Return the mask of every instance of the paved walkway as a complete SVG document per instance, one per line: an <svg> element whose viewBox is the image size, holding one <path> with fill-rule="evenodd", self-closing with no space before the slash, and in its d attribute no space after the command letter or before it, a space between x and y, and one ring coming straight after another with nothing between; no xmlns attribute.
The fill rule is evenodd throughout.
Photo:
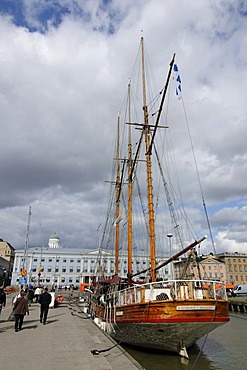
<svg viewBox="0 0 247 370"><path fill-rule="evenodd" d="M108 351L102 352L97 355L92 355L91 350L97 350L108 349L115 344L90 320L75 306L63 305L49 310L47 326L39 323L39 304L33 304L30 308L30 315L25 317L22 331L16 333L14 330L14 322L6 321L11 311L11 299L8 297L6 308L2 310L2 314L0 317L0 332L1 344L0 359L1 369L14 370L25 370L29 369L44 370L75 370L79 369L92 370L132 370L141 369L140 365L118 346Z"/></svg>

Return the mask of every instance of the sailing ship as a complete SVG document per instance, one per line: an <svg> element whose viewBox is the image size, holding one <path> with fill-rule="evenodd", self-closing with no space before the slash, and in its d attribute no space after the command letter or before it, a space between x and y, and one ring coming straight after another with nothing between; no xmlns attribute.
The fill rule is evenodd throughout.
<svg viewBox="0 0 247 370"><path fill-rule="evenodd" d="M182 223L189 225L183 204L182 212L185 221L179 220L178 212L174 204L176 196L171 194L173 189L167 170L162 168L163 161L159 156L156 141L159 129L167 132L169 126L160 124L163 108L170 88L173 71L177 71L174 55L170 64L164 88L157 95L159 102L158 110L154 108L154 100L147 101L146 66L144 40L142 36L140 44L142 101L141 106L143 119L134 123L132 116L134 110L131 105L131 90L132 82L128 82L127 109L124 117L125 125L127 155L123 156L121 151L124 145L120 145L120 115L117 121L117 138L113 163L115 167L110 193L114 196L114 200L110 200L105 224L99 249L99 258L95 275L91 277L87 311L98 325L118 342L144 347L176 352L188 358L187 350L200 338L229 320L227 295L224 284L210 279L201 279L188 273L189 261L196 261L197 250L206 237L195 237L185 245L183 240ZM180 250L164 258L164 248L157 236L159 230L164 233L164 225L159 218L168 213L171 216L171 225L175 241ZM158 213L154 198L155 188L154 184L153 155L156 159L158 171L161 177L163 186L162 193L168 203L167 212L163 209ZM114 240L115 267L111 267L111 276L104 271L104 253L108 253L105 245L112 245ZM145 254L144 247L148 245L150 261L145 268L137 267L133 274L134 254ZM186 256L182 271L174 272L175 262L180 260L184 254ZM141 200L141 206L134 205L141 197L144 190L147 190L147 207ZM146 174L144 189L140 184L141 171L144 167ZM138 227L147 231L144 239L133 230ZM133 125L136 129L135 133L138 138L133 146ZM166 273L170 265L170 278L164 277L164 269ZM138 219L134 219L134 209L138 212ZM167 236L170 243L172 234L168 232ZM114 207L114 215L110 217L110 211ZM157 253L158 247L160 249L158 262ZM125 262L124 270L120 265ZM162 202L156 198L156 204ZM123 197L126 189L127 198ZM113 238L108 237L108 230ZM136 186L137 192L133 193ZM176 81L181 82L180 77ZM120 272L125 271L124 276Z"/></svg>

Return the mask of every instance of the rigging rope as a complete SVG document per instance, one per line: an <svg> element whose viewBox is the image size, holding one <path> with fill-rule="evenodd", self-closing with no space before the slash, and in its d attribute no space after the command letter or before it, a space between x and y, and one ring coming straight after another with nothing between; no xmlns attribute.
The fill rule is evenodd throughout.
<svg viewBox="0 0 247 370"><path fill-rule="evenodd" d="M190 141L195 165L197 176L201 193L203 205L205 213L209 231L212 244L214 253L215 255L216 253L215 245L212 233L211 226L209 220L207 209L203 192L200 178L199 173L198 167L196 159L195 154L193 143L190 129L187 115L183 99L183 97L181 97L183 108L185 116L186 123Z"/></svg>

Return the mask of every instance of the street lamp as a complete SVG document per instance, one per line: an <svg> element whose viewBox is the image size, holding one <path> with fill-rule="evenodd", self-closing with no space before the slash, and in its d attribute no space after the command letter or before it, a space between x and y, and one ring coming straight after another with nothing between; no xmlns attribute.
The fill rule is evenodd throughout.
<svg viewBox="0 0 247 370"><path fill-rule="evenodd" d="M170 257L172 256L172 239L173 235L172 233L168 233L167 236L167 237L169 241ZM173 264L173 260L171 263L171 277L173 281L174 278Z"/></svg>
<svg viewBox="0 0 247 370"><path fill-rule="evenodd" d="M58 272L60 271L57 271L57 261L59 264L60 258L60 257L56 255L55 256L55 265L54 270L53 281L53 285L54 287L55 283L58 285L57 283L59 282L55 280L57 279L58 281L57 276L58 278Z"/></svg>

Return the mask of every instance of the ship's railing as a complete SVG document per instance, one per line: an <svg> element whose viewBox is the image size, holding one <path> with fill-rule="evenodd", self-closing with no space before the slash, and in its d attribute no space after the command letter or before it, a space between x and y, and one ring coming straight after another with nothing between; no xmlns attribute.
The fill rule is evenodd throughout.
<svg viewBox="0 0 247 370"><path fill-rule="evenodd" d="M197 300L210 299L219 300L217 299L227 300L225 284L214 281L198 280L172 280L168 281L141 284L137 284L129 288L123 290L112 292L108 297L114 305L126 305L136 303L141 303L158 300L173 300L192 299Z"/></svg>

